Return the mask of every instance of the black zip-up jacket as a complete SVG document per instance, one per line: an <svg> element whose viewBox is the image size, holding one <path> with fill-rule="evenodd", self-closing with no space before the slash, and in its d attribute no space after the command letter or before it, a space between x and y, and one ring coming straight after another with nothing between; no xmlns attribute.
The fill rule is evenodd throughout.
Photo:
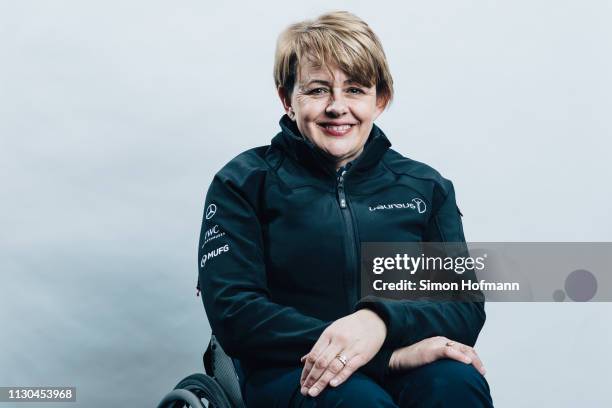
<svg viewBox="0 0 612 408"><path fill-rule="evenodd" d="M198 255L199 281L203 301L212 330L227 353L239 361L246 377L255 370L285 366L300 366L300 357L307 353L330 323L361 308L368 308L376 312L387 324L387 336L382 349L362 370L380 382L384 379L393 349L439 334L473 347L485 320L484 304L480 302L393 301L374 297L361 298L359 291L360 243L365 242L465 242L460 213L457 207L452 183L427 165L404 157L390 148L391 144L381 130L374 124L363 152L343 175L337 177L334 166L311 142L301 136L294 123L285 114L280 121L282 131L273 138L271 145L251 149L234 158L216 174L207 194Z"/></svg>

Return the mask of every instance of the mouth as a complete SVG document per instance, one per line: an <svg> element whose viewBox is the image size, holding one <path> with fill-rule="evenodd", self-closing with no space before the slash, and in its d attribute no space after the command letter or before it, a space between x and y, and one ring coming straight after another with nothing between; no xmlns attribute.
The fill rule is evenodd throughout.
<svg viewBox="0 0 612 408"><path fill-rule="evenodd" d="M324 133L330 136L343 136L349 133L356 124L350 123L337 124L329 123L319 123L318 126L322 129Z"/></svg>

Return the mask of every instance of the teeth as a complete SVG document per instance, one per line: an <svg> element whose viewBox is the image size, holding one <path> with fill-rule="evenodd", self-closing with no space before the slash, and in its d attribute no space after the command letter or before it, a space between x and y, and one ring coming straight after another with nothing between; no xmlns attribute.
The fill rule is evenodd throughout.
<svg viewBox="0 0 612 408"><path fill-rule="evenodd" d="M335 126L327 125L326 128L335 131L343 131L348 130L351 126L352 125L347 125Z"/></svg>

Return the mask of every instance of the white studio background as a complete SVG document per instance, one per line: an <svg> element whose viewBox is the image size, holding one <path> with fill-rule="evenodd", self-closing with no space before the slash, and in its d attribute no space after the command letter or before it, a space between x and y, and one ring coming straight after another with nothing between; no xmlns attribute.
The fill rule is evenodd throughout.
<svg viewBox="0 0 612 408"><path fill-rule="evenodd" d="M73 385L78 388L75 407L154 406L182 377L201 370L201 356L210 334L200 299L195 297L197 243L205 191L214 173L241 150L268 143L277 130L282 111L274 91L271 73L276 36L287 24L334 9L348 9L366 20L382 39L396 83L396 100L378 122L400 153L433 166L454 182L469 241L612 241L611 191L612 81L612 4L607 1L511 1L310 2L86 1L20 1L0 2L0 275L0 386ZM609 384L612 305L603 303L487 304L488 320L476 346L488 370L487 376L496 407L611 407Z"/></svg>

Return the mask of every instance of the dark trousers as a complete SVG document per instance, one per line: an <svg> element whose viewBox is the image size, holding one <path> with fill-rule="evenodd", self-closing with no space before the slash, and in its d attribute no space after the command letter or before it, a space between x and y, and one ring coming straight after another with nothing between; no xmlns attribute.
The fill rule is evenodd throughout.
<svg viewBox="0 0 612 408"><path fill-rule="evenodd" d="M320 408L343 407L424 408L435 407L472 408L493 406L488 383L482 375L472 366L454 360L444 359L409 371L393 374L381 385L366 375L359 372L355 373L341 385L335 388L328 385L324 391L316 397L304 396L300 393L299 381L302 369L274 369L256 373L246 381L243 395L248 408L256 408L315 407Z"/></svg>

